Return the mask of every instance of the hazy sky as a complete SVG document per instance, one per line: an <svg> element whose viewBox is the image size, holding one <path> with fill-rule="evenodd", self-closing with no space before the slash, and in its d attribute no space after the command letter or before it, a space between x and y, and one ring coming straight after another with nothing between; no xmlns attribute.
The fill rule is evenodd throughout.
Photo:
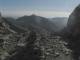
<svg viewBox="0 0 80 60"><path fill-rule="evenodd" d="M35 14L40 16L49 17L68 17L69 15L72 11L80 2L80 0L0 0L0 9L3 15L8 16L17 16L28 15Z"/></svg>

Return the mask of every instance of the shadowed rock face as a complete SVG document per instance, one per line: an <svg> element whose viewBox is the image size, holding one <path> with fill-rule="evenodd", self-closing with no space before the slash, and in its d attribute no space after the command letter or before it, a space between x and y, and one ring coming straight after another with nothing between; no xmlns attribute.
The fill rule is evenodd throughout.
<svg viewBox="0 0 80 60"><path fill-rule="evenodd" d="M80 5L78 5L74 10L69 17L68 22L68 24L67 24L70 31L71 32L73 33L71 34L75 34L73 35L80 33Z"/></svg>
<svg viewBox="0 0 80 60"><path fill-rule="evenodd" d="M78 5L74 10L70 16L69 15L68 23L67 27L69 35L68 34L69 44L70 47L73 51L73 57L75 60L79 60L80 54L80 5Z"/></svg>

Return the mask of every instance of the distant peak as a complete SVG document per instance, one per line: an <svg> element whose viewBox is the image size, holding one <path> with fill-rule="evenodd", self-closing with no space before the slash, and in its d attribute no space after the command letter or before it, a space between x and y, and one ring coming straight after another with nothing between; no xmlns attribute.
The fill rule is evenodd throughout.
<svg viewBox="0 0 80 60"><path fill-rule="evenodd" d="M30 15L33 16L37 16L34 14Z"/></svg>

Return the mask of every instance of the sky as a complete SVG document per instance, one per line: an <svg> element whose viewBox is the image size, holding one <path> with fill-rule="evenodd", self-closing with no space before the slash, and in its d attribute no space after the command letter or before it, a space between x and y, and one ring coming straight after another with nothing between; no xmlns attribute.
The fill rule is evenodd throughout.
<svg viewBox="0 0 80 60"><path fill-rule="evenodd" d="M3 16L12 16L17 17L25 15L29 15L33 14L45 17L68 17L70 14L74 9L80 2L80 0L0 0L0 10Z"/></svg>

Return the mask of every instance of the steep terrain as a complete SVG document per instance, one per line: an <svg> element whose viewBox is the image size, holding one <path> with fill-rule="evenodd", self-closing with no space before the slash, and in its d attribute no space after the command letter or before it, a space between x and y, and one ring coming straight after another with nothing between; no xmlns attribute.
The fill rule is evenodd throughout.
<svg viewBox="0 0 80 60"><path fill-rule="evenodd" d="M68 40L69 44L69 48L73 50L73 56L74 60L80 60L80 5L78 5L74 10L69 17L67 25L67 29L66 27L67 30L65 35L67 40Z"/></svg>
<svg viewBox="0 0 80 60"><path fill-rule="evenodd" d="M72 59L71 54L72 51L66 47L67 44L69 44L65 42L62 38L62 37L56 34L54 34L54 29L52 33L52 30L54 27L51 29L50 28L55 25L52 22L48 21L49 20L45 18L32 15L33 16L25 16L18 19L17 20L17 21L12 22L12 20L11 22L12 18L6 18L0 17L0 60L60 60L60 59L62 60L67 59L65 60L70 60Z"/></svg>
<svg viewBox="0 0 80 60"><path fill-rule="evenodd" d="M11 57L10 53L16 50L17 46L19 46L18 44L20 37L22 39L23 38L21 33L25 31L21 29L16 27L16 26L13 25L4 18L1 16L0 17L0 60L3 60L7 58L5 57ZM27 33L26 32L26 34L27 34ZM21 42L20 41L20 43L21 43Z"/></svg>

